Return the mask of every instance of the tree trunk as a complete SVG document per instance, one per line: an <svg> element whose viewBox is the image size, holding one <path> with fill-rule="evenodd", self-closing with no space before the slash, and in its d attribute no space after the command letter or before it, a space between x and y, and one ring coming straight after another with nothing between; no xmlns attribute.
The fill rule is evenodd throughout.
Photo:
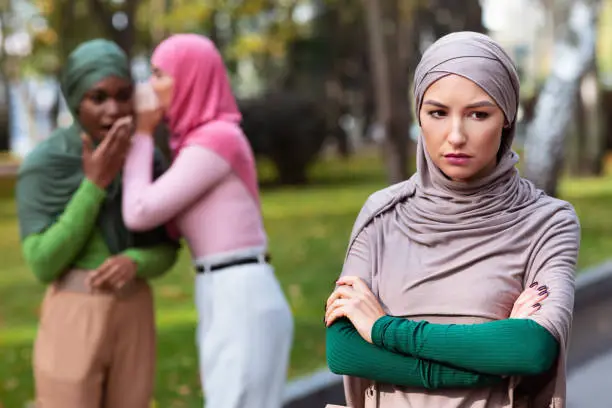
<svg viewBox="0 0 612 408"><path fill-rule="evenodd" d="M9 151L11 147L11 119L10 121L11 112L10 87L9 89L10 83L2 68L0 68L0 91L2 94L0 97L0 151Z"/></svg>
<svg viewBox="0 0 612 408"><path fill-rule="evenodd" d="M576 106L577 96L581 79L593 63L595 55L596 35L596 23L599 1L593 0L576 0L572 4L569 14L561 35L555 45L552 73L548 77L535 107L535 117L528 127L525 145L525 176L550 195L555 196L565 153L565 138L568 126Z"/></svg>
<svg viewBox="0 0 612 408"><path fill-rule="evenodd" d="M10 93L10 81L6 71L7 58L5 52L5 40L8 34L7 25L8 20L7 15L10 10L10 1L4 0L0 0L2 7L0 11L0 66L0 151L6 151L10 150L10 142L11 138L10 125L10 110L11 106Z"/></svg>
<svg viewBox="0 0 612 408"><path fill-rule="evenodd" d="M102 0L89 0L89 7L92 14L98 16L101 22L103 28L109 37L121 47L130 59L131 58L136 38L136 32L135 21L139 0L126 0L125 5L122 10L127 16L127 26L121 30L117 30L114 26L112 21L114 13L105 6Z"/></svg>
<svg viewBox="0 0 612 408"><path fill-rule="evenodd" d="M388 0L383 3L383 8L378 0L364 0L364 8L368 30L369 42L369 49L375 94L377 122L383 127L383 154L387 168L388 181L393 184L408 179L408 169L407 165L410 117L410 109L404 110L405 106L403 102L407 97L408 70L399 53L399 45L404 41L398 41L405 32L401 29L398 4L398 0Z"/></svg>
<svg viewBox="0 0 612 408"><path fill-rule="evenodd" d="M596 65L595 62L583 79L581 89L581 110L584 117L584 127L580 130L584 133L581 138L583 141L581 148L582 153L580 163L580 172L582 175L599 176L603 173L604 168L603 163L605 156L605 125L601 93Z"/></svg>

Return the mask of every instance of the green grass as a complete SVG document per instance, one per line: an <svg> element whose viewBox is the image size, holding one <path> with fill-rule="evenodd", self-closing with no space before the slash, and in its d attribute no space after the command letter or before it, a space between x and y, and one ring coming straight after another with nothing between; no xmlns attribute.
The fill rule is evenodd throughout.
<svg viewBox="0 0 612 408"><path fill-rule="evenodd" d="M324 161L313 170L314 185L298 188L265 189L262 197L266 227L269 234L274 266L292 307L296 328L290 371L291 378L325 366L324 329L322 321L323 305L339 273L351 227L358 211L369 194L385 185L382 167L377 155L368 155L344 162ZM2 257L0 279L0 406L19 408L33 396L30 365L31 344L35 334L39 306L43 289L26 269L20 256L13 198L0 199L0 253ZM198 382L196 350L194 340L195 312L192 300L192 276L187 253L183 253L180 261L173 271L155 283L159 337L156 397L157 406L166 408L201 407ZM612 247L612 218L609 213L612 203L612 176L600 179L571 180L563 183L562 196L574 204L581 218L583 231L580 267L589 266L604 260ZM263 165L261 171L264 179L270 175L269 166Z"/></svg>

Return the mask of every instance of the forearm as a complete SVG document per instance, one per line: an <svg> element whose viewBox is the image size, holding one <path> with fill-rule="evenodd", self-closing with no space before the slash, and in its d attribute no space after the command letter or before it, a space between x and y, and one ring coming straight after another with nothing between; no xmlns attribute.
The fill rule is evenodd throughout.
<svg viewBox="0 0 612 408"><path fill-rule="evenodd" d="M134 136L132 146L128 154L124 168L123 191L123 217L128 228L141 231L147 229L151 229L162 224L147 214L148 200L146 192L153 182L153 170L154 142L152 136L140 133L138 133Z"/></svg>
<svg viewBox="0 0 612 408"><path fill-rule="evenodd" d="M136 231L149 230L166 223L173 219L200 199L208 191L228 175L231 169L225 161L211 151L198 146L188 146L182 149L170 168L161 176L153 182L153 167L154 145L152 137L138 133L133 140L133 144L126 160L123 183L123 217L127 227Z"/></svg>
<svg viewBox="0 0 612 408"><path fill-rule="evenodd" d="M337 321L326 329L326 341L328 365L331 371L337 374L366 378L375 381L406 386L424 387L429 389L452 388L469 388L490 386L502 381L501 377L480 374L409 356L394 353L367 342L362 338L350 322L344 318Z"/></svg>
<svg viewBox="0 0 612 408"><path fill-rule="evenodd" d="M39 280L46 283L54 281L73 263L75 258L86 244L95 226L100 207L107 193L85 178L57 221L43 232L26 237L23 242L23 252L25 260Z"/></svg>
<svg viewBox="0 0 612 408"><path fill-rule="evenodd" d="M524 319L508 319L479 324L463 325L432 324L424 321L416 322L397 317L384 316L375 323L372 330L372 339L375 344L390 351L447 364L482 373L501 375L535 375L546 371L553 365L558 353L558 342L547 330L532 320Z"/></svg>
<svg viewBox="0 0 612 408"><path fill-rule="evenodd" d="M122 253L133 260L138 265L137 276L147 279L152 279L162 275L172 268L178 257L178 245L163 244L152 247L146 248L129 248Z"/></svg>

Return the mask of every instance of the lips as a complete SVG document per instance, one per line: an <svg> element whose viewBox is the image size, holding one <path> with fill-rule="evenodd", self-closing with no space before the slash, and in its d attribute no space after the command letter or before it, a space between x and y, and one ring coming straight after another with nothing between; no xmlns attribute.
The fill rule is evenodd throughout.
<svg viewBox="0 0 612 408"><path fill-rule="evenodd" d="M471 156L465 154L459 153L449 153L451 154L446 154L444 157L447 163L453 166L465 166L469 164L471 157Z"/></svg>
<svg viewBox="0 0 612 408"><path fill-rule="evenodd" d="M466 155L468 154L456 153L452 153L444 155L446 158L461 159L468 159L472 156Z"/></svg>

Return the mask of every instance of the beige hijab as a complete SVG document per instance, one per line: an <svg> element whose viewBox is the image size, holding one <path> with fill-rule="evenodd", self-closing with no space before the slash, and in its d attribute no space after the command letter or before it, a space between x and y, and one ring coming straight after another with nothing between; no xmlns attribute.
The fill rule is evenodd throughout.
<svg viewBox="0 0 612 408"><path fill-rule="evenodd" d="M521 177L515 167L519 156L511 150L515 129L519 92L519 80L513 62L500 46L487 36L470 32L459 32L442 37L426 51L416 70L414 94L418 118L423 96L430 85L446 75L455 74L470 79L490 95L505 114L507 123L498 155L498 165L491 174L475 182L463 183L449 180L432 161L425 148L422 135L417 142L417 173L409 180L373 194L365 204L353 228L349 248L366 225L376 230L369 236L373 253L382 256L392 245L384 234L391 229L398 231L421 248L419 262L404 258L401 265L392 265L401 255L386 255L384 264L375 255L372 261L372 291L380 297L388 313L397 316L458 316L488 320L504 318L488 304L467 301L460 305L438 301L446 295L462 290L468 294L475 289L466 280L487 275L493 268L496 280L495 292L501 296L517 289L506 269L512 269L524 288L536 279L550 287L551 294L542 308L532 317L556 336L561 346L556 372L532 382L526 398L537 407L565 407L565 361L573 308L574 270L579 243L579 227L573 208L565 202L549 197ZM347 399L355 401L363 391L354 388L347 381ZM406 284L406 270L424 271ZM402 287L401 296L380 296L391 291L395 293ZM521 379L512 379L510 389L516 388ZM435 293L426 291L428 286L435 287ZM553 241L560 233L566 238Z"/></svg>

